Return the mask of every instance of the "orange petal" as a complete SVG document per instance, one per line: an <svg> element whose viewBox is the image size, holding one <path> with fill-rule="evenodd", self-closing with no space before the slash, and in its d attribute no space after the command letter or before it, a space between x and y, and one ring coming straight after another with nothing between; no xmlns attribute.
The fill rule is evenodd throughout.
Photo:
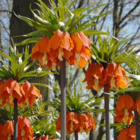
<svg viewBox="0 0 140 140"><path fill-rule="evenodd" d="M56 131L60 131L61 129L61 115L56 122Z"/></svg>
<svg viewBox="0 0 140 140"><path fill-rule="evenodd" d="M31 56L31 60L36 60L43 57L44 54L39 52L39 42L37 42L33 48L32 51Z"/></svg>
<svg viewBox="0 0 140 140"><path fill-rule="evenodd" d="M128 136L127 138L128 133L128 129L121 129L121 130L118 137L117 136L118 140L128 140Z"/></svg>
<svg viewBox="0 0 140 140"><path fill-rule="evenodd" d="M84 68L87 63L87 61L85 61L85 59L81 57L79 62L78 65L80 68Z"/></svg>
<svg viewBox="0 0 140 140"><path fill-rule="evenodd" d="M83 57L86 61L90 60L89 61L91 60L90 53L90 49L89 49L86 47L82 47L82 49L80 53L81 53L81 57Z"/></svg>
<svg viewBox="0 0 140 140"><path fill-rule="evenodd" d="M91 43L90 42L89 38L86 36L85 36L83 32L79 32L79 34L83 42L83 46L85 46L89 48L90 48Z"/></svg>
<svg viewBox="0 0 140 140"><path fill-rule="evenodd" d="M39 52L44 53L49 52L50 51L50 47L51 47L49 43L49 39L48 38L44 36L41 40L40 39L38 43L39 51Z"/></svg>
<svg viewBox="0 0 140 140"><path fill-rule="evenodd" d="M63 34L63 38L60 44L60 47L65 49L69 51L73 49L71 46L70 41L70 39L72 44L72 41L68 32L64 32Z"/></svg>
<svg viewBox="0 0 140 140"><path fill-rule="evenodd" d="M63 38L63 32L58 29L54 35L53 35L49 41L50 45L51 45L52 49L56 50L59 46Z"/></svg>
<svg viewBox="0 0 140 140"><path fill-rule="evenodd" d="M124 96L122 95L120 95L117 103L117 108L115 108L119 111L123 110L125 107L124 100Z"/></svg>
<svg viewBox="0 0 140 140"><path fill-rule="evenodd" d="M124 95L124 99L125 109L126 107L129 111L132 107L133 109L134 103L134 101L130 95L126 94Z"/></svg>
<svg viewBox="0 0 140 140"><path fill-rule="evenodd" d="M7 121L4 125L2 130L2 134L6 135L9 134L13 135L14 129L14 125L13 121Z"/></svg>
<svg viewBox="0 0 140 140"><path fill-rule="evenodd" d="M74 33L76 34L73 34L70 36L73 41L74 45L74 50L75 48L76 53L80 53L83 45L83 41L80 36L79 33Z"/></svg>

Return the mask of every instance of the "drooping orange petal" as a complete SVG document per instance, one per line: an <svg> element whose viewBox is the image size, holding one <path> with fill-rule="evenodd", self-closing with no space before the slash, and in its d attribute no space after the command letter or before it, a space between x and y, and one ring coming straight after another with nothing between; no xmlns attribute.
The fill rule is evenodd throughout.
<svg viewBox="0 0 140 140"><path fill-rule="evenodd" d="M79 33L74 33L76 34L73 34L70 36L73 41L74 45L74 50L75 48L76 53L80 53L83 45L83 41L80 36Z"/></svg>
<svg viewBox="0 0 140 140"><path fill-rule="evenodd" d="M126 94L124 96L124 100L125 108L129 109L128 110L132 108L133 108L134 104L134 101L130 95Z"/></svg>
<svg viewBox="0 0 140 140"><path fill-rule="evenodd" d="M128 129L121 129L121 130L118 137L116 138L119 140L128 140Z"/></svg>
<svg viewBox="0 0 140 140"><path fill-rule="evenodd" d="M83 58L81 57L79 62L78 65L80 68L84 68L87 63L87 61Z"/></svg>
<svg viewBox="0 0 140 140"><path fill-rule="evenodd" d="M136 102L136 107L138 108L138 112L140 116L140 97L139 97Z"/></svg>
<svg viewBox="0 0 140 140"><path fill-rule="evenodd" d="M60 131L61 129L61 117L60 115L56 122L56 131Z"/></svg>
<svg viewBox="0 0 140 140"><path fill-rule="evenodd" d="M38 43L39 51L39 52L44 54L45 53L50 51L50 47L51 47L49 43L49 39L48 38L44 36L41 40L40 39Z"/></svg>
<svg viewBox="0 0 140 140"><path fill-rule="evenodd" d="M18 100L19 102L22 97L22 95L20 91L20 87L18 83L16 82L15 86L12 92L13 98L17 98Z"/></svg>
<svg viewBox="0 0 140 140"><path fill-rule="evenodd" d="M120 111L125 108L124 101L124 96L122 95L120 95L117 103L117 108L115 108L119 111Z"/></svg>
<svg viewBox="0 0 140 140"><path fill-rule="evenodd" d="M70 41L70 39L72 44L72 41L68 32L64 32L63 34L63 38L60 44L60 47L66 49L67 51L71 51L73 48L71 46Z"/></svg>
<svg viewBox="0 0 140 140"><path fill-rule="evenodd" d="M39 90L27 81L25 83L21 85L21 93L23 94L23 98L21 99L24 104L25 102L31 106L32 106L37 96L40 100L41 99L41 95Z"/></svg>
<svg viewBox="0 0 140 140"><path fill-rule="evenodd" d="M4 125L2 130L2 134L6 135L9 134L13 135L14 129L14 125L13 121L7 121Z"/></svg>
<svg viewBox="0 0 140 140"><path fill-rule="evenodd" d="M74 123L78 124L79 123L78 118L78 114L74 112L69 112L68 111L66 120L67 124L71 119Z"/></svg>
<svg viewBox="0 0 140 140"><path fill-rule="evenodd" d="M49 41L50 44L52 49L56 50L59 46L62 40L64 35L63 36L63 32L58 29L54 35L53 35Z"/></svg>
<svg viewBox="0 0 140 140"><path fill-rule="evenodd" d="M80 51L81 57L83 57L87 62L88 60L91 61L90 54L90 49L86 47L82 47L81 52Z"/></svg>
<svg viewBox="0 0 140 140"><path fill-rule="evenodd" d="M90 42L89 38L86 36L85 36L83 32L79 32L79 34L83 42L83 46L85 46L89 48L90 48L91 43Z"/></svg>
<svg viewBox="0 0 140 140"><path fill-rule="evenodd" d="M75 55L70 51L66 51L68 50L63 49L63 54L64 52L63 57L67 60L73 55Z"/></svg>

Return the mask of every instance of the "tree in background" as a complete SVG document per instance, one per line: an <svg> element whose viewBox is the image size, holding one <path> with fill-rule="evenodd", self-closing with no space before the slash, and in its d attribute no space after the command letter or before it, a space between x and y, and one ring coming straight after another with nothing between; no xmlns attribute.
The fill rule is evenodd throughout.
<svg viewBox="0 0 140 140"><path fill-rule="evenodd" d="M128 45L127 48L124 48L124 51L134 45L138 45L139 43L138 41L139 35L138 33L140 24L136 24L140 21L138 19L140 8L139 4L140 2L135 0L106 0L108 1L95 0L94 3L95 5L99 5L103 3L107 4L100 8L100 12L98 9L97 13L92 13L95 14L102 14L105 12L111 11L110 12L102 18L96 20L96 23L100 22L97 27L95 26L92 27L95 28L106 30L108 25L109 25L110 31L111 29L114 34L116 35L114 36L119 38L120 34L125 36L132 33L133 31L133 36L130 40ZM1 7L0 14L4 17L3 15L7 16L8 13L10 19L10 16L12 14L10 22L10 37L11 37L28 33L34 30L30 27L24 22L15 17L15 16L12 11L13 11L17 14L25 16L32 18L32 14L29 9L30 3L33 10L35 7L34 2L36 1L32 0L29 0L25 2L22 0L13 0L13 8L11 12L11 5L8 3L12 1L6 1L8 6L4 7L3 6L4 1L2 0L0 1ZM71 73L71 79L69 79L69 83L67 83L68 87L71 89L73 84L77 83L78 80L82 72L82 71L78 69L74 72L76 73ZM6 47L6 42L4 42L4 31L9 33L9 31L5 25L2 17L0 21L1 23L1 29L0 27L1 32L0 36L3 36L3 39L0 38L3 41L2 46ZM82 6L86 6L88 3L89 5L94 2L90 0L87 1L81 0L78 0L78 5L74 5L73 8L77 8ZM97 140L101 140L102 136L103 138L104 131L103 127L99 127L99 131L97 136ZM48 78L44 78L42 79L41 77L40 81L46 84L48 83ZM105 115L101 114L101 118L99 124L105 123L104 122L104 116ZM19 42L24 39L22 38L14 38L14 41L18 43ZM44 88L43 92L41 87L41 93L45 93L46 96L48 92L46 88ZM42 0L49 6L51 6L47 0ZM59 81L59 76L55 76L55 80ZM91 89L92 93L95 95L96 93L94 89ZM20 45L19 49L20 53L23 49ZM132 29L134 29L132 24L136 25L135 26L135 31ZM96 43L96 38L93 37L94 42ZM48 97L47 96L44 100L48 99ZM109 20L112 19L112 22ZM93 136L92 132L91 135ZM89 18L91 18L90 15ZM90 138L93 139L93 137ZM139 51L138 49L137 52Z"/></svg>

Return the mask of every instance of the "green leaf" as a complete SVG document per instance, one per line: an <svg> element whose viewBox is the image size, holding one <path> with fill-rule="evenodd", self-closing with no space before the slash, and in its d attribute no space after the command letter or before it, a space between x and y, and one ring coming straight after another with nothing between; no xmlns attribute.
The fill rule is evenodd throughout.
<svg viewBox="0 0 140 140"><path fill-rule="evenodd" d="M54 90L51 86L45 84L39 83L31 83L34 85L45 87L49 88L50 90ZM55 91L59 91L60 93L60 89L57 89L55 88Z"/></svg>
<svg viewBox="0 0 140 140"><path fill-rule="evenodd" d="M26 39L23 41L17 44L17 46L20 46L25 45L30 43L34 43L39 42L37 41L41 39L39 38L29 38L27 39Z"/></svg>
<svg viewBox="0 0 140 140"><path fill-rule="evenodd" d="M4 53L0 51L0 54L4 57L5 57L9 60L11 61L11 57Z"/></svg>
<svg viewBox="0 0 140 140"><path fill-rule="evenodd" d="M90 30L86 30L82 32L87 36L96 35L109 35L109 33L103 31L93 30L94 31Z"/></svg>
<svg viewBox="0 0 140 140"><path fill-rule="evenodd" d="M21 19L28 23L32 28L33 26L33 20L27 17L19 15L16 15L14 12L15 16L16 16Z"/></svg>
<svg viewBox="0 0 140 140"><path fill-rule="evenodd" d="M33 37L41 34L41 32L39 31L33 31L33 32L23 35L17 36L15 36L12 38L17 37L22 37L20 36L27 37Z"/></svg>
<svg viewBox="0 0 140 140"><path fill-rule="evenodd" d="M140 87L129 87L125 89L121 89L116 93L120 93L131 92L139 92L140 91Z"/></svg>

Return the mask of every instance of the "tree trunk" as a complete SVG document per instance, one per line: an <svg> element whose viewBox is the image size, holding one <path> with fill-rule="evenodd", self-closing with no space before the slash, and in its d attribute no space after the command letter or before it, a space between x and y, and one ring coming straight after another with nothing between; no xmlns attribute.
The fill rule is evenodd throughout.
<svg viewBox="0 0 140 140"><path fill-rule="evenodd" d="M39 7L34 3L39 1L35 0L13 0L13 6L12 11L16 13L18 15L27 16L25 17L33 18L33 16L31 12L29 7L30 7L31 4L32 9L36 9ZM14 14L13 12L10 20L10 36L13 37L19 35L21 35L26 34L35 30L35 29L29 26L28 24L21 20L17 18ZM31 82L37 83L41 83L48 84L48 76L43 76L45 77L38 78L34 77L36 78L31 79ZM43 100L48 100L48 89L44 87L38 87L41 92ZM14 42L17 43L18 43L24 40L26 38L24 37L19 37L17 38L13 38ZM24 47L26 46L20 46L19 45L18 50L20 53L24 51ZM44 3L50 7L49 1L47 0L42 0ZM29 44L29 49L31 54L31 52L32 48L34 44ZM36 68L36 65L35 65L30 69L33 70Z"/></svg>

